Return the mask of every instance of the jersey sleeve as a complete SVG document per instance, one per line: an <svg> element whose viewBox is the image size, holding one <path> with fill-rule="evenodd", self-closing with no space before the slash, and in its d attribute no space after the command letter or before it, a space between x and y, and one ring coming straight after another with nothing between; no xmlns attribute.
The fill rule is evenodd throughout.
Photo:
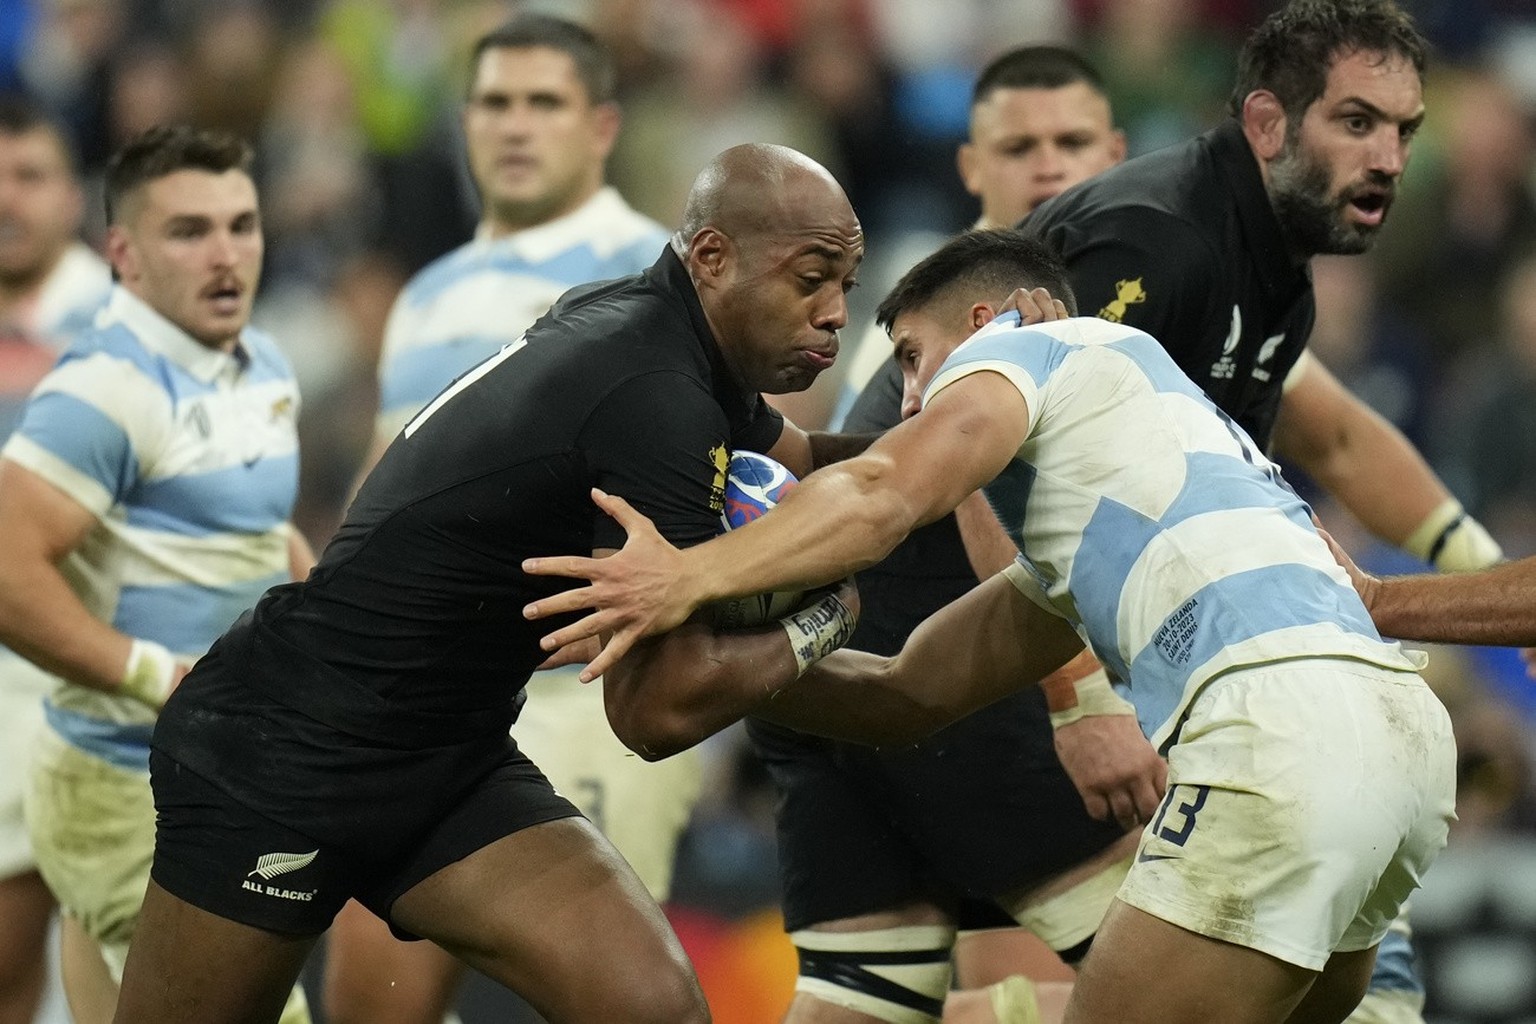
<svg viewBox="0 0 1536 1024"><path fill-rule="evenodd" d="M99 517L128 497L140 478L148 472L167 439L170 420L169 402L164 392L136 369L102 353L64 361L41 382L28 402L16 432L5 445L3 456L34 472Z"/></svg>
<svg viewBox="0 0 1536 1024"><path fill-rule="evenodd" d="M1147 331L1169 348L1204 336L1215 322L1225 329L1227 317L1216 313L1226 278L1217 255L1203 236L1182 220L1152 209L1107 210L1096 216L1090 230L1079 232L1066 225L1047 227L1042 236L1063 256L1080 312Z"/></svg>
<svg viewBox="0 0 1536 1024"><path fill-rule="evenodd" d="M663 537L680 547L704 541L719 533L724 481L729 457L729 434L725 415L712 395L697 381L682 373L658 371L631 378L608 394L596 407L577 440L592 474L593 486L621 497L653 521ZM608 516L594 507L594 548L620 548L625 540L624 530Z"/></svg>
<svg viewBox="0 0 1536 1024"><path fill-rule="evenodd" d="M784 417L759 394L755 396L747 411L747 415L743 422L734 426L731 433L730 446L732 450L744 450L766 453L777 443L783 432Z"/></svg>

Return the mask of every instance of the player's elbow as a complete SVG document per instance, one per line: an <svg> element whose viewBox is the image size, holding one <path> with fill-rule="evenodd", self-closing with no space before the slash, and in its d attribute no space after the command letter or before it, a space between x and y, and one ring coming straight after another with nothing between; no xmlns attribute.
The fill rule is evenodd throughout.
<svg viewBox="0 0 1536 1024"><path fill-rule="evenodd" d="M685 681L674 673L670 678L649 683L641 678L633 678L625 685L610 688L606 698L608 719L615 736L629 749L647 761L658 761L688 749L707 737L711 730L698 713L698 702L687 699L687 693L708 692L710 681L691 674Z"/></svg>

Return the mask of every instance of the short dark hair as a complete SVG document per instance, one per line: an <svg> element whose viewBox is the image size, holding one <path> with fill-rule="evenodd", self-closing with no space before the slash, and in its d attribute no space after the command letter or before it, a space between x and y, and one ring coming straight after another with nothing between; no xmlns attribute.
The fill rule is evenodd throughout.
<svg viewBox="0 0 1536 1024"><path fill-rule="evenodd" d="M492 49L522 49L542 47L566 53L572 60L593 104L611 103L616 97L617 75L612 57L594 33L577 23L551 16L525 13L480 38L475 45L470 62L471 80L469 87L473 88L473 77L485 52Z"/></svg>
<svg viewBox="0 0 1536 1024"><path fill-rule="evenodd" d="M250 145L234 134L220 130L199 129L184 125L163 125L150 128L132 140L111 157L106 170L105 195L108 224L112 223L126 196L148 183L181 170L192 169L218 174L233 170L250 173L252 154Z"/></svg>
<svg viewBox="0 0 1536 1024"><path fill-rule="evenodd" d="M967 299L1002 301L1018 287L1044 287L1065 305L1069 313L1076 316L1076 303L1064 265L1047 244L1016 229L971 230L956 237L908 271L879 305L876 315L877 324L889 332L897 317L905 311L925 308L963 288Z"/></svg>
<svg viewBox="0 0 1536 1024"><path fill-rule="evenodd" d="M998 89L1055 89L1082 82L1101 95L1106 94L1103 78L1095 67L1077 52L1065 47L1049 45L1030 45L1009 50L992 60L981 73L973 89L972 107L984 102Z"/></svg>
<svg viewBox="0 0 1536 1024"><path fill-rule="evenodd" d="M1411 17L1391 0L1293 0L1267 17L1246 41L1240 53L1237 79L1228 104L1233 117L1241 117L1245 97L1258 89L1274 92L1291 122L1296 125L1307 108L1323 94L1330 69L1339 57L1356 52L1376 53L1408 59L1422 80L1426 68L1428 45Z"/></svg>
<svg viewBox="0 0 1536 1024"><path fill-rule="evenodd" d="M67 166L73 170L75 166L75 155L60 124L40 106L25 95L17 93L0 93L0 135L15 137L37 131L42 131L52 136L59 148Z"/></svg>

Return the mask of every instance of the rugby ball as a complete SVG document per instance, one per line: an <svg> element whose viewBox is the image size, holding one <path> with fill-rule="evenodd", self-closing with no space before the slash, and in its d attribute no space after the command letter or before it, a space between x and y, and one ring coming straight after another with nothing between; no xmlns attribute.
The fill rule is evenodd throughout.
<svg viewBox="0 0 1536 1024"><path fill-rule="evenodd" d="M722 531L739 528L753 522L775 506L798 482L795 476L784 466L768 456L754 452L739 451L732 454L728 465L721 518ZM716 627L723 630L751 628L779 619L801 607L804 595L800 590L762 594L719 602L715 607Z"/></svg>

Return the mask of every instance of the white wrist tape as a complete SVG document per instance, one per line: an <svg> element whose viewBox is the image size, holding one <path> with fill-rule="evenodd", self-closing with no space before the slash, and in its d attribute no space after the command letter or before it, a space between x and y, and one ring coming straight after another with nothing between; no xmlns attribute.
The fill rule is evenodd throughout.
<svg viewBox="0 0 1536 1024"><path fill-rule="evenodd" d="M1053 730L1073 723L1086 716L1135 715L1135 708L1116 693L1104 669L1100 668L1074 683L1077 696L1077 704L1070 708L1050 712L1050 719Z"/></svg>
<svg viewBox="0 0 1536 1024"><path fill-rule="evenodd" d="M167 648L151 641L134 638L118 690L122 695L134 698L157 710L162 707L174 687L177 664L176 659Z"/></svg>
<svg viewBox="0 0 1536 1024"><path fill-rule="evenodd" d="M1483 526L1465 512L1461 504L1453 498L1448 499L1432 512L1403 544L1403 549L1433 565L1441 572L1471 571L1486 568L1504 559L1502 549Z"/></svg>
<svg viewBox="0 0 1536 1024"><path fill-rule="evenodd" d="M787 633L797 665L797 678L818 660L847 643L856 628L857 617L833 592L829 592L814 603L778 620Z"/></svg>

